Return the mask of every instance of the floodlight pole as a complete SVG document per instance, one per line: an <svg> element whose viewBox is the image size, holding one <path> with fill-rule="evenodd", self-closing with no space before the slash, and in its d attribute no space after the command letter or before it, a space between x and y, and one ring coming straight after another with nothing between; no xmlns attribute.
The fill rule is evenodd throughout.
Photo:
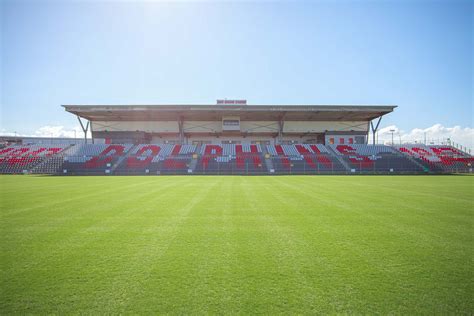
<svg viewBox="0 0 474 316"><path fill-rule="evenodd" d="M390 130L392 138L391 136L392 139L391 144L393 147L394 143L394 134L395 130L393 129Z"/></svg>
<svg viewBox="0 0 474 316"><path fill-rule="evenodd" d="M87 131L89 130L90 122L91 121L87 121L87 125L86 123L85 127L79 116L77 116L77 118L84 133L84 141L86 145L87 143Z"/></svg>
<svg viewBox="0 0 474 316"><path fill-rule="evenodd" d="M378 119L377 123L374 128L374 125L372 120L370 123L371 128L373 135L373 145L377 144L376 143L375 136L380 123L382 118L382 117L381 115Z"/></svg>

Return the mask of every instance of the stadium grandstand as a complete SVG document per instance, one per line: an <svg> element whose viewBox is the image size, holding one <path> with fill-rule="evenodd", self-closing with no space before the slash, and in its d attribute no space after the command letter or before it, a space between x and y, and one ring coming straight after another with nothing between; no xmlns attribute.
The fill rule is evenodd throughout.
<svg viewBox="0 0 474 316"><path fill-rule="evenodd" d="M400 174L472 172L473 156L450 145L401 144L388 146L372 143L368 143L370 133L375 135L383 116L392 112L397 106L387 105L369 106L365 105L341 106L315 105L247 105L246 100L219 100L213 105L63 105L64 109L77 117L85 135L91 133L92 139L77 140L39 139L18 137L1 139L5 144L0 150L0 173L30 173L72 175L102 175L217 174L240 174L245 175L270 174Z"/></svg>

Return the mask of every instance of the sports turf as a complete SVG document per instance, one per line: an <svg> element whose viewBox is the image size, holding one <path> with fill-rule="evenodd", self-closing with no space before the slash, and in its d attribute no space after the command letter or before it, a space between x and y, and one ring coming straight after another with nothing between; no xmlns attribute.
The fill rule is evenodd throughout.
<svg viewBox="0 0 474 316"><path fill-rule="evenodd" d="M474 176L315 176L241 177L237 176L111 177L71 177L1 176L0 180L1 232L1 271L0 314L23 313L60 314L81 313L198 314L211 313L274 314L345 313L368 314L470 314L474 313L473 292L473 210Z"/></svg>

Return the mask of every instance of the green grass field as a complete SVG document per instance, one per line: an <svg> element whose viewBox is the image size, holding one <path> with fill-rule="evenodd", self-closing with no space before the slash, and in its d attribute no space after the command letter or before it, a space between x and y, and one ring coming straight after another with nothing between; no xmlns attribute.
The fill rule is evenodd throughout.
<svg viewBox="0 0 474 316"><path fill-rule="evenodd" d="M111 177L72 177L0 176L1 226L1 271L0 314L24 313L59 314L81 313L198 314L274 314L345 313L368 314L474 314L473 240L474 176L309 176L241 177L237 176Z"/></svg>

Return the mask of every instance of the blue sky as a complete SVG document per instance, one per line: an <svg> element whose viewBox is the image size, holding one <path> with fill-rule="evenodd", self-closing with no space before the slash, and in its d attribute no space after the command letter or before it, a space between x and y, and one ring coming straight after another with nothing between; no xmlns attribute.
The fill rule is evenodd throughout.
<svg viewBox="0 0 474 316"><path fill-rule="evenodd" d="M436 124L448 128L459 126L472 134L473 122L473 1L357 1L260 2L168 2L30 1L1 1L1 132L34 133L44 126L61 126L65 129L77 128L77 122L73 116L63 111L59 104L149 104L172 103L214 103L217 98L243 98L254 104L397 104L400 108L383 120L382 126L394 126L407 133L415 128L428 128Z"/></svg>

